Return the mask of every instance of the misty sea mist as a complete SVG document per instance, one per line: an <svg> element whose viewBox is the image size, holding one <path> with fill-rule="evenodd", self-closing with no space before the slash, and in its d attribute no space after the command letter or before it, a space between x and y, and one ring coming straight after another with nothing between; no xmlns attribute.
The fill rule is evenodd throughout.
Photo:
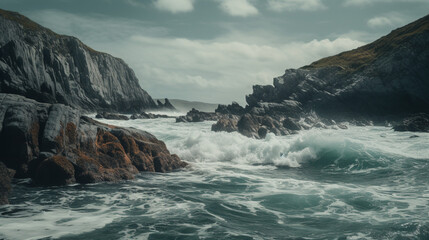
<svg viewBox="0 0 429 240"><path fill-rule="evenodd" d="M143 173L137 175L135 180L115 183L77 184L60 187L42 188L31 186L29 180L16 180L10 198L12 205L0 206L0 239L217 239L429 239L429 133L419 133L397 132L385 127L351 127L347 130L317 129L302 131L298 134L280 137L269 133L265 140L250 139L237 133L216 133L209 130L213 122L191 123L175 123L174 119L125 120L101 120L106 123L118 126L138 128L150 132L165 143L170 151L177 154L191 165L186 169L165 174Z"/></svg>

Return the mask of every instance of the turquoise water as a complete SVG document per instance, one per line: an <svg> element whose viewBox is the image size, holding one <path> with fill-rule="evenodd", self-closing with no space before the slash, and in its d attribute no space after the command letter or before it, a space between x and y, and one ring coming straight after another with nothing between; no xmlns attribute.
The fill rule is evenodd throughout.
<svg viewBox="0 0 429 240"><path fill-rule="evenodd" d="M429 239L429 134L418 133L419 137L411 139L412 133L397 133L385 127L352 127L348 130L315 130L304 131L296 135L281 137L270 135L264 140L249 139L236 133L215 133L210 131L211 122L199 123L174 123L173 119L158 120L106 121L110 124L140 128L149 131L166 143L171 152L176 153L190 164L189 168L168 174L142 173L132 181L47 188L35 188L26 180L15 183L10 205L0 207L0 239L236 239Z"/></svg>

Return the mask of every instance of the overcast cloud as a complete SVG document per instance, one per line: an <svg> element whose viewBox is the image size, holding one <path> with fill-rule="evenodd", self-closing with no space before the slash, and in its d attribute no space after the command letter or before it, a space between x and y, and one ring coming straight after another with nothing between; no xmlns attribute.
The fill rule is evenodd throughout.
<svg viewBox="0 0 429 240"><path fill-rule="evenodd" d="M168 97L217 103L228 103L232 101L243 103L245 95L251 93L252 84L272 84L272 78L283 74L285 69L301 67L321 58L355 48L380 37L395 28L424 16L429 11L429 3L416 0L409 2L389 0L340 0L336 1L318 0L127 0L95 0L91 1L77 0L39 0L36 5L32 0L2 0L0 8L21 12L43 25L59 33L76 36L93 48L124 59L137 75L143 88L156 98ZM359 6L358 10L351 6Z"/></svg>

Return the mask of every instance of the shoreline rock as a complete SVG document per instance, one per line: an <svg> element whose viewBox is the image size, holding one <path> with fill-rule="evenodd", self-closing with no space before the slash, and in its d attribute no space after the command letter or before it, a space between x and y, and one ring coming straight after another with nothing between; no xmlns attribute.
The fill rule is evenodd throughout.
<svg viewBox="0 0 429 240"><path fill-rule="evenodd" d="M166 118L175 118L175 117L162 114L156 114L143 112L140 114L134 114L129 118L133 120L138 119L149 119Z"/></svg>
<svg viewBox="0 0 429 240"><path fill-rule="evenodd" d="M204 112L194 109L196 108L191 108L193 109L188 112L187 112L186 116L180 116L176 118L176 123L181 122L194 122L213 121L217 121L221 116L222 115L214 112Z"/></svg>
<svg viewBox="0 0 429 240"><path fill-rule="evenodd" d="M129 120L129 118L127 116L119 114L113 113L103 112L99 112L101 113L96 113L98 114L94 117L100 119L102 118L112 120Z"/></svg>
<svg viewBox="0 0 429 240"><path fill-rule="evenodd" d="M169 152L164 143L149 133L138 129L116 127L98 122L90 118L81 115L78 110L61 104L52 104L42 103L17 95L0 93L0 98L2 102L0 106L0 157L2 164L16 172L13 177L18 178L32 178L36 184L45 186L75 183L90 183L104 181L114 181L131 179L139 172L145 171L154 172L166 172L185 167L187 164L176 155ZM0 191L8 193L8 179L5 173L11 172L0 165Z"/></svg>
<svg viewBox="0 0 429 240"><path fill-rule="evenodd" d="M289 134L302 129L308 129L313 127L346 129L347 125L341 122L347 122L357 126L390 125L386 122L395 122L409 115L421 112L429 114L429 69L427 65L429 58L429 15L416 21L393 31L389 34L371 43L353 50L341 53L337 55L321 59L307 66L297 69L287 69L283 75L273 79L273 84L264 86L258 85L253 86L253 93L246 96L247 105L244 109L236 108L236 103L220 107L219 111L240 115L237 131L249 137L262 138L268 131L280 135ZM404 121L402 125L395 126L395 130L402 131L427 131L427 117L415 117ZM235 130L231 121L223 119L213 126L213 131L228 131Z"/></svg>
<svg viewBox="0 0 429 240"><path fill-rule="evenodd" d="M393 128L395 131L399 131L401 132L405 131L416 132L429 132L429 114L423 113L419 113L421 114L416 114L406 118L399 124L394 126Z"/></svg>

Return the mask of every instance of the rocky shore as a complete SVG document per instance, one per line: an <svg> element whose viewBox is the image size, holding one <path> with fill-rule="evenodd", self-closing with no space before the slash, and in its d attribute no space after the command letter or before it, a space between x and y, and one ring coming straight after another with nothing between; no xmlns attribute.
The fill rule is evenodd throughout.
<svg viewBox="0 0 429 240"><path fill-rule="evenodd" d="M287 69L284 75L274 78L273 85L254 85L252 94L246 96L247 105L243 108L234 103L228 106L219 106L216 112L228 113L234 117L219 117L218 122L212 126L212 131L237 131L248 137L263 138L268 131L278 135L286 135L302 129L316 127L346 128L347 124L362 126L375 124L384 126L395 125L403 119L418 113L420 117L412 117L394 130L421 131L427 129L425 113L429 113L429 69L427 65L429 58L429 15L396 30L374 42L356 49L333 56L325 58L298 69Z"/></svg>
<svg viewBox="0 0 429 240"><path fill-rule="evenodd" d="M41 103L18 95L8 94L0 94L0 160L0 191L2 195L2 202L4 203L9 190L11 177L20 178L32 178L37 185L62 185L72 183L90 183L104 181L114 181L132 179L133 175L141 171L160 172L166 172L186 166L185 162L181 161L177 155L170 154L164 143L149 133L129 128L121 128L100 123L87 117L81 115L78 110L61 104L53 104Z"/></svg>
<svg viewBox="0 0 429 240"><path fill-rule="evenodd" d="M74 183L90 183L104 181L115 181L132 179L136 173L143 171L158 172L165 172L184 167L186 163L180 160L178 156L170 153L164 143L149 133L131 128L121 128L100 123L80 113L99 112L98 118L128 120L126 116L117 113L140 113L145 110L158 110L174 108L168 100L157 104L146 91L142 89L132 69L122 60L105 53L98 52L87 46L76 38L57 34L46 28L17 13L0 9L0 85L0 204L7 204L12 178L31 178L34 184L42 186L59 185Z"/></svg>

